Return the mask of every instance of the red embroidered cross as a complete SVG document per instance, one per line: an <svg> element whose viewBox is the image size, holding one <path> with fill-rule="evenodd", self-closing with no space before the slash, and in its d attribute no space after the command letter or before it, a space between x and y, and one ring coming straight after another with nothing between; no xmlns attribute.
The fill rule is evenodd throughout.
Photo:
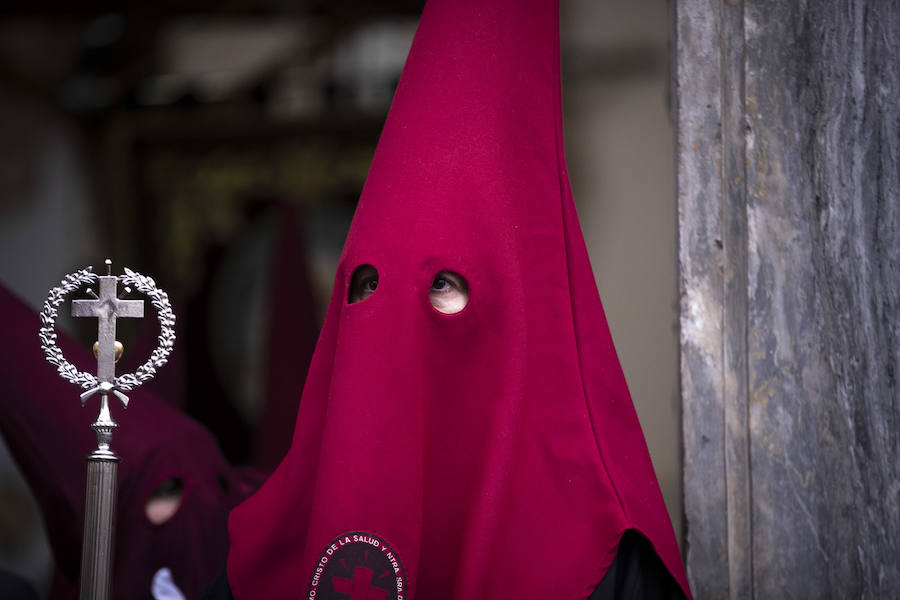
<svg viewBox="0 0 900 600"><path fill-rule="evenodd" d="M352 578L348 579L343 577L335 576L332 579L332 583L336 592L346 594L351 594L351 600L383 600L388 596L388 591L383 589L371 586L373 575L373 570L358 565L354 570Z"/></svg>

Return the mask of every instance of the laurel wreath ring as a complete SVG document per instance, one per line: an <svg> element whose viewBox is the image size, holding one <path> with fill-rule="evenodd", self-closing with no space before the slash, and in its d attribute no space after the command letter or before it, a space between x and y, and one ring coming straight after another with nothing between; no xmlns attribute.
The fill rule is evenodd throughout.
<svg viewBox="0 0 900 600"><path fill-rule="evenodd" d="M158 344L147 361L137 368L135 372L115 377L112 387L113 391L131 391L154 377L158 368L164 365L174 346L175 336L174 328L175 318L167 294L157 287L153 279L126 268L124 274L117 277L117 282L133 287L147 296L156 309L160 330ZM96 282L98 278L90 266L65 276L60 285L50 290L40 315L42 326L39 331L39 338L47 361L57 367L58 374L68 381L84 389L93 392L101 390L101 385L96 376L79 370L66 360L61 350L56 343L55 323L59 306L69 294L90 283ZM83 402L91 392L82 395Z"/></svg>

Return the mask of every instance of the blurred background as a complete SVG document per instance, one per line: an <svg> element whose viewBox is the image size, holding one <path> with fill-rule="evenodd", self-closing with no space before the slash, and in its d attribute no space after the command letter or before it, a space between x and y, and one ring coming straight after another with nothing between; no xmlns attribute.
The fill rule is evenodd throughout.
<svg viewBox="0 0 900 600"><path fill-rule="evenodd" d="M265 399L275 393L299 396L304 372L324 314L339 253L422 8L422 1L302 0L191 0L120 3L92 0L76 2L6 2L0 10L0 282L38 311L49 289L67 272L112 256L116 273L125 265L152 276L168 292L179 317L177 351L155 385L156 391L211 428L233 463L276 464L282 450L254 433L274 422L294 422L267 411ZM673 132L668 98L671 15L665 1L561 0L566 151L575 195L600 292L678 538L682 523L677 358ZM53 572L52 558L42 537L40 517L17 470L0 443L0 566L22 573L46 592ZM155 344L155 321L146 318L142 324L122 323L126 355L118 370L131 370ZM61 319L60 327L91 343L92 326ZM272 381L287 371L294 382Z"/></svg>

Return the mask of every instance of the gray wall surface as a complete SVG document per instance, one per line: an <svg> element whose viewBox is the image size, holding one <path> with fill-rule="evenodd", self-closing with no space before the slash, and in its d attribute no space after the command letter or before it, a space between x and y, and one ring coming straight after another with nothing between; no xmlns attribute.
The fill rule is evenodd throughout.
<svg viewBox="0 0 900 600"><path fill-rule="evenodd" d="M575 200L591 261L612 334L678 540L682 519L678 393L677 286L675 251L674 135L667 95L671 15L661 0L568 0L561 3L563 90L566 151Z"/></svg>
<svg viewBox="0 0 900 600"><path fill-rule="evenodd" d="M900 3L878 0L799 2L719 0L683 0L676 5L677 169L681 295L681 353L687 565L696 598L895 598L900 585L900 214L900 130Z"/></svg>

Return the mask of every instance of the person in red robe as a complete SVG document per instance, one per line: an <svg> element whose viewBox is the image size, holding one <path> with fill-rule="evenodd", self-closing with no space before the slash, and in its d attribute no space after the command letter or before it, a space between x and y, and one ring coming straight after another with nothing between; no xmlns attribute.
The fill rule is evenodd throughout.
<svg viewBox="0 0 900 600"><path fill-rule="evenodd" d="M605 319L573 202L563 151L557 2L553 0L430 0L426 5L344 247L325 323L306 379L290 450L260 490L230 513L228 567L205 597L339 599L691 598L673 531Z"/></svg>

